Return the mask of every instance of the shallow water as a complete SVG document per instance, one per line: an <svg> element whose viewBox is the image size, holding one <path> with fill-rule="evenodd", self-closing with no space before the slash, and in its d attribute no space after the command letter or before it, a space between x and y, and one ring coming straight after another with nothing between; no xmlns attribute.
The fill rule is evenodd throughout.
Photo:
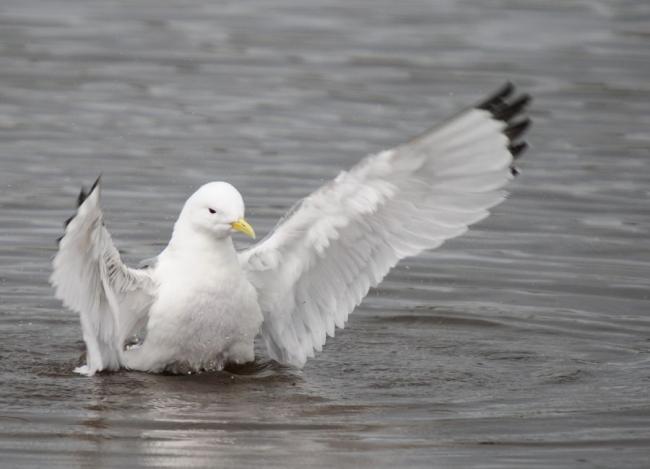
<svg viewBox="0 0 650 469"><path fill-rule="evenodd" d="M644 467L650 458L650 203L650 5L644 1L424 1L260 0L247 2L78 0L2 0L0 16L0 467L264 466L269 467ZM61 307L46 282L62 223L71 213L78 188L103 173L106 221L126 260L133 262L154 255L165 245L182 202L200 184L217 178L232 181L244 194L252 224L263 235L293 202L366 155L403 141L487 93L508 78L535 96L531 151L525 156L510 199L467 235L431 252L400 264L302 371L281 368L261 356L255 364L226 372L191 376L160 376L123 372L86 378L71 373L83 348L77 316Z"/></svg>

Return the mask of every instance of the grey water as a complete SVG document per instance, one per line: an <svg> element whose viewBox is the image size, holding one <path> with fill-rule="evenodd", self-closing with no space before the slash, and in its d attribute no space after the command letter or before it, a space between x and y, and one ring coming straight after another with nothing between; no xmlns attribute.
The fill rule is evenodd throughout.
<svg viewBox="0 0 650 469"><path fill-rule="evenodd" d="M1 0L0 5L0 467L472 467L649 467L650 457L650 3L644 0L406 0L253 0L249 1L163 0ZM222 372L188 376L165 376L128 372L82 377L72 373L84 348L77 316L55 300L47 279L63 221L72 214L78 189L102 173L105 220L125 260L134 264L161 251L184 199L208 180L229 180L241 190L247 203L247 217L262 236L293 203L366 155L405 141L484 96L507 79L533 95L531 145L507 201L464 236L398 266L351 316L348 323L303 370L286 369L268 360L260 346L256 363Z"/></svg>

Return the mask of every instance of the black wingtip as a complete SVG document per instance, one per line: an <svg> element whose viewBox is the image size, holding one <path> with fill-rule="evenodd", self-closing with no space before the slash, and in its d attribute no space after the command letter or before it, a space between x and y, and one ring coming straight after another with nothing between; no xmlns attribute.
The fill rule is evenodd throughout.
<svg viewBox="0 0 650 469"><path fill-rule="evenodd" d="M99 187L101 180L101 173L94 182L90 189L87 192L84 186L83 185L81 189L77 199L77 207L81 206L82 203L93 193L95 189Z"/></svg>
<svg viewBox="0 0 650 469"><path fill-rule="evenodd" d="M102 174L100 173L93 184L88 194L92 193L97 187L99 187L101 180Z"/></svg>
<svg viewBox="0 0 650 469"><path fill-rule="evenodd" d="M494 93L476 106L477 108L486 110L492 112L492 108L493 109L501 103L514 92L515 88L513 84L508 81L500 88Z"/></svg>
<svg viewBox="0 0 650 469"><path fill-rule="evenodd" d="M532 100L531 96L527 94L523 94L515 97L514 99L510 99L515 92L515 86L510 82L508 82L490 96L475 106L476 108L490 112L495 119L508 122L522 113Z"/></svg>
<svg viewBox="0 0 650 469"><path fill-rule="evenodd" d="M520 137L530 126L532 122L529 118L523 118L525 119L509 123L505 130L504 129L504 134L509 138L511 142Z"/></svg>
<svg viewBox="0 0 650 469"><path fill-rule="evenodd" d="M516 116L522 113L522 112L530 103L533 99L527 94L523 94L509 104L506 103L502 108L495 112L493 114L496 119L501 120L507 122Z"/></svg>
<svg viewBox="0 0 650 469"><path fill-rule="evenodd" d="M495 120L501 121L506 125L502 133L509 139L508 150L514 159L518 159L528 147L527 142L520 140L531 124L531 120L525 114L525 110L532 100L531 96L527 94L516 95L515 87L511 82L507 82L497 91L476 106L476 108L489 112ZM510 170L513 176L519 175L518 169L511 165Z"/></svg>
<svg viewBox="0 0 650 469"><path fill-rule="evenodd" d="M77 207L81 206L81 204L85 201L88 196L89 193L87 193L85 188L86 187L82 186L79 194L77 198Z"/></svg>
<svg viewBox="0 0 650 469"><path fill-rule="evenodd" d="M77 198L77 208L79 208L88 197L100 186L101 180L102 175L100 174L94 182L90 189L88 191L83 185ZM76 213L64 221L64 231L75 217ZM59 245L65 234L55 240Z"/></svg>
<svg viewBox="0 0 650 469"><path fill-rule="evenodd" d="M523 152L527 150L530 146L525 142L520 142L518 143L511 143L508 147L508 149L511 154L515 160L519 158Z"/></svg>

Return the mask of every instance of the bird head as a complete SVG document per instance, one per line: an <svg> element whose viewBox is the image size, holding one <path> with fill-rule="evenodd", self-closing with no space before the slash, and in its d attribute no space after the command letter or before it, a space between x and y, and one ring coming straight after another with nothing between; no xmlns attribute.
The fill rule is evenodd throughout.
<svg viewBox="0 0 650 469"><path fill-rule="evenodd" d="M255 239L255 232L248 222L244 218L245 206L241 195L234 186L225 182L210 182L200 187L185 203L179 221L183 219L183 223L191 225L193 229L205 232L219 239L225 239L237 230Z"/></svg>

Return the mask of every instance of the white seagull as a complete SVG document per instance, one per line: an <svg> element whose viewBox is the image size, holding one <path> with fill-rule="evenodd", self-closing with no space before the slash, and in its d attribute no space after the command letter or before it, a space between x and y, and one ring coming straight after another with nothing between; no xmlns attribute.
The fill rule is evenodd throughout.
<svg viewBox="0 0 650 469"><path fill-rule="evenodd" d="M527 95L515 96L513 85L507 84L489 98L404 145L369 156L295 205L267 237L247 250L237 252L230 237L236 230L255 238L253 229L244 218L244 202L239 192L227 182L211 182L202 186L185 202L168 245L154 261L141 268L129 268L122 261L102 220L99 179L87 193L81 191L76 214L68 221L55 258L51 280L56 295L68 308L79 312L86 349L86 365L74 370L89 376L103 370L129 369L150 372L195 372L221 369L227 364L254 361L254 339L260 333L273 360L301 368L346 321L350 313L399 260L439 246L446 240L460 235L506 197L503 187L517 172L512 162L527 146L520 138L531 122L522 114L530 99ZM131 338L142 336L136 344Z"/></svg>

